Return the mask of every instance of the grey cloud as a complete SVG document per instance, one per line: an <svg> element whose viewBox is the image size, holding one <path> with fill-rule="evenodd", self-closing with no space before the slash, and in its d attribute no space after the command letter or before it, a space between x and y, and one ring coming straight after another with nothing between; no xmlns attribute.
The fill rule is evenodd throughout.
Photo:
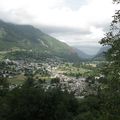
<svg viewBox="0 0 120 120"><path fill-rule="evenodd" d="M21 8L17 9L13 9L8 11L2 10L0 12L0 19L2 19L4 21L18 24L29 24L33 22L33 16L31 16L28 12Z"/></svg>
<svg viewBox="0 0 120 120"><path fill-rule="evenodd" d="M33 16L32 16L23 9L13 9L15 10L11 10L7 12L1 11L0 12L0 19L5 20L3 21L10 22L20 24L30 24L40 29L44 32L50 34L56 33L54 34L60 33L69 34L73 33L71 34L81 34L86 35L84 34L89 34L91 33L88 28L87 30L77 28L67 27L62 26L64 27L53 26L45 25L36 24L36 22L34 20Z"/></svg>
<svg viewBox="0 0 120 120"><path fill-rule="evenodd" d="M38 28L45 32L49 34L80 34L84 35L92 33L88 30L90 29L84 30L76 28L67 27L63 27L51 26L43 25L39 25L41 26L37 26Z"/></svg>
<svg viewBox="0 0 120 120"><path fill-rule="evenodd" d="M104 22L92 23L91 25L95 26L97 28L102 28L104 32L107 32L110 28L110 22L106 22L108 21Z"/></svg>

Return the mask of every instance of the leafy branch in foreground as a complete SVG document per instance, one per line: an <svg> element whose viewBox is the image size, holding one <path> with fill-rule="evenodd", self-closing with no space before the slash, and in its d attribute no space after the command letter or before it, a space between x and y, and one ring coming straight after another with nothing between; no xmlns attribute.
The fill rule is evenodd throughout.
<svg viewBox="0 0 120 120"><path fill-rule="evenodd" d="M106 120L119 120L120 118L120 86L120 10L118 10L114 13L116 14L112 17L114 18L111 24L111 27L110 32L107 33L105 38L102 39L100 43L104 45L109 45L111 47L108 51L106 58L108 60L107 67L104 67L104 74L105 78L104 80L105 86L103 90L102 89L104 102L103 108L104 106L104 113L106 117ZM113 1L119 4L120 2L120 0L115 0Z"/></svg>

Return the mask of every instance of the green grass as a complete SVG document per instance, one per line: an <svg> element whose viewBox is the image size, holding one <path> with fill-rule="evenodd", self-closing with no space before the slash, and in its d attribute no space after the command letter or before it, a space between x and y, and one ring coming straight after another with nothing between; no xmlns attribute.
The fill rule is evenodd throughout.
<svg viewBox="0 0 120 120"><path fill-rule="evenodd" d="M89 69L79 67L81 68L79 68L71 66L73 65L65 66L64 65L60 67L59 66L58 71L61 72L66 75L70 76L74 76L80 74L78 75L83 77L85 74L86 73L88 73L92 71Z"/></svg>
<svg viewBox="0 0 120 120"><path fill-rule="evenodd" d="M5 56L5 53L1 53L0 51L0 60L3 60Z"/></svg>
<svg viewBox="0 0 120 120"><path fill-rule="evenodd" d="M13 78L10 78L8 79L11 84L17 84L18 85L23 84L23 83L26 79L26 77L22 74L18 75Z"/></svg>

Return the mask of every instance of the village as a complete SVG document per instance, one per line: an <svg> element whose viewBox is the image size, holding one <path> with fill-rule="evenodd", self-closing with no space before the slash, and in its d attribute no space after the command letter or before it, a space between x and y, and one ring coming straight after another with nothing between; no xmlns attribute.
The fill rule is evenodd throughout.
<svg viewBox="0 0 120 120"><path fill-rule="evenodd" d="M86 84L85 82L86 78L82 77L76 78L77 77L67 76L63 74L65 73L57 69L59 68L59 67L65 63L59 62L59 63L55 61L52 60L48 62L39 63L35 62L29 62L22 60L14 60L6 59L0 62L0 77L8 79L11 83L12 88L21 84L22 84L23 80L24 82L26 78L27 79L28 76L34 76L32 77L36 80L43 81L45 82L40 82L48 89L50 87L54 87L55 85L59 83L61 85L62 89L66 89L66 88L71 91L75 92L75 94L79 95L85 88ZM18 81L14 82L14 80L15 79ZM21 78L16 78L19 77ZM58 80L57 82L55 81Z"/></svg>

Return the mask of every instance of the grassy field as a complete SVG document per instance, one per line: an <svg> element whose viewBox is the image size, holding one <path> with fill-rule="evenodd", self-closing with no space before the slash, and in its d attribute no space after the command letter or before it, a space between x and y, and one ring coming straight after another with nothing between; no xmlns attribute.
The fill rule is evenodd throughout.
<svg viewBox="0 0 120 120"><path fill-rule="evenodd" d="M11 84L15 84L19 85L24 83L27 78L27 77L22 74L18 75L17 75L13 78L9 78L8 80ZM38 79L42 80L49 81L51 80L51 78L46 76L46 77L34 76L33 78L36 80L40 80Z"/></svg>
<svg viewBox="0 0 120 120"><path fill-rule="evenodd" d="M58 72L59 71L64 74L70 76L78 76L76 75L80 76L84 76L85 73L91 72L91 70L84 68L80 68L82 67L78 68L76 67L69 65L71 66L61 66L58 68Z"/></svg>
<svg viewBox="0 0 120 120"><path fill-rule="evenodd" d="M58 70L61 74L62 73L67 76L78 77L82 77L97 76L98 75L98 71L97 64L93 63L95 64L91 63L85 63L87 64L83 63L85 64L80 64L77 66L72 65L74 64L65 64L59 67Z"/></svg>
<svg viewBox="0 0 120 120"><path fill-rule="evenodd" d="M3 60L4 56L5 58L5 53L1 53L0 51L0 60Z"/></svg>
<svg viewBox="0 0 120 120"><path fill-rule="evenodd" d="M22 74L18 75L13 78L10 78L8 79L11 84L15 84L20 85L18 84L23 84L23 83L26 79L26 77Z"/></svg>

